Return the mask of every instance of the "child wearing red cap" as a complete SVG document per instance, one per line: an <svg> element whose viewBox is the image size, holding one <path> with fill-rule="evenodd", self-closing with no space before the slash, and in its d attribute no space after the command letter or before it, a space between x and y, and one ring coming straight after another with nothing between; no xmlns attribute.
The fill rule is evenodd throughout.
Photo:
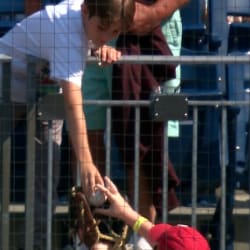
<svg viewBox="0 0 250 250"><path fill-rule="evenodd" d="M186 225L154 224L147 219L143 217L134 210L122 196L119 192L117 188L111 180L107 177L105 177L105 186L98 184L97 183L96 188L102 191L106 196L110 203L109 208L96 208L95 213L103 214L103 215L115 217L122 220L127 224L132 227L135 232L146 238L149 243L154 247L157 246L157 250L210 250L207 240L195 229L191 227Z"/></svg>

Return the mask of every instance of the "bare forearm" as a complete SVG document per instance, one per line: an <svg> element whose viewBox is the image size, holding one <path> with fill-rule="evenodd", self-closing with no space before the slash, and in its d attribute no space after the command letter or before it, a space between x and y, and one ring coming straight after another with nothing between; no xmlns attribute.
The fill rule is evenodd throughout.
<svg viewBox="0 0 250 250"><path fill-rule="evenodd" d="M130 32L140 35L146 34L152 32L153 29L159 25L162 21L167 19L177 10L181 8L191 0L157 0L154 4L150 5L146 5L139 2L136 2L136 11L134 17L133 23L130 29Z"/></svg>
<svg viewBox="0 0 250 250"><path fill-rule="evenodd" d="M185 6L189 1L190 0L157 0L152 6L152 11L155 18L158 18L159 22L171 16L176 10L181 8Z"/></svg>
<svg viewBox="0 0 250 250"><path fill-rule="evenodd" d="M88 142L86 125L85 116L83 112L82 103L81 89L73 84L65 83L63 85L63 90L65 101L65 108L67 123L74 150L78 161L86 163L92 163L92 156L91 156Z"/></svg>
<svg viewBox="0 0 250 250"><path fill-rule="evenodd" d="M63 93L64 97L67 123L69 128L69 132L72 143L75 153L77 159L80 164L81 180L82 185L84 192L88 195L93 194L96 183L104 184L102 178L98 170L93 161L88 141L85 117L83 110L83 106L82 93L81 87L69 82L62 82Z"/></svg>

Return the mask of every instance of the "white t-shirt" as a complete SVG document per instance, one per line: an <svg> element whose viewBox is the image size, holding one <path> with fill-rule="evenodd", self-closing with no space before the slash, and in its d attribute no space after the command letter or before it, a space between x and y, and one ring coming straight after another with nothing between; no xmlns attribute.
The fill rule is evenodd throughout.
<svg viewBox="0 0 250 250"><path fill-rule="evenodd" d="M27 55L32 55L47 60L50 66L50 77L57 80L66 80L81 86L83 72L86 62L88 47L88 40L86 36L82 22L81 5L80 0L71 5L61 3L54 6L46 6L44 10L37 12L20 22L10 31L0 38L0 53L8 55L12 57L12 71L11 100L17 102L25 102L26 98L26 85Z"/></svg>

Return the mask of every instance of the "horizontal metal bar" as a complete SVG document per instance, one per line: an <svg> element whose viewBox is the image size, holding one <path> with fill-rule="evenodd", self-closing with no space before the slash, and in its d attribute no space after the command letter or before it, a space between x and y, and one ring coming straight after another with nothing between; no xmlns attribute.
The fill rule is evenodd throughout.
<svg viewBox="0 0 250 250"><path fill-rule="evenodd" d="M209 100L196 101L192 100L193 101L188 101L188 105L193 106L214 106L218 107L223 106L250 106L250 102L248 101L227 101L223 100L219 101L214 100L209 101Z"/></svg>
<svg viewBox="0 0 250 250"><path fill-rule="evenodd" d="M219 63L228 64L235 64L250 63L250 55L227 55L223 56L219 55L201 55L179 56L163 56L157 55L153 56L143 55L133 55L127 56L129 55L124 55L115 63L122 64L126 63L141 64L165 64L163 63L170 64L215 64ZM4 62L5 61L9 62L10 60L11 62L11 57L8 56L3 54L0 54L0 61ZM95 57L89 57L88 59L88 63L97 63L97 58Z"/></svg>
<svg viewBox="0 0 250 250"><path fill-rule="evenodd" d="M201 55L179 56L169 56L151 55L153 56L145 55L132 55L128 56L123 55L116 63L119 64L131 63L136 64L218 64L216 63L225 64L235 64L250 63L250 55L227 55L223 56L219 55ZM88 63L97 63L97 59L94 57L89 57L88 59Z"/></svg>
<svg viewBox="0 0 250 250"><path fill-rule="evenodd" d="M150 105L151 101L149 100L86 100L85 99L84 104L88 105L107 106L146 106ZM241 106L250 106L250 102L248 101L235 101L217 100L188 100L188 105L193 106Z"/></svg>
<svg viewBox="0 0 250 250"><path fill-rule="evenodd" d="M89 105L106 106L134 106L132 107L139 106L147 106L151 103L150 102L149 100L84 100L84 105Z"/></svg>

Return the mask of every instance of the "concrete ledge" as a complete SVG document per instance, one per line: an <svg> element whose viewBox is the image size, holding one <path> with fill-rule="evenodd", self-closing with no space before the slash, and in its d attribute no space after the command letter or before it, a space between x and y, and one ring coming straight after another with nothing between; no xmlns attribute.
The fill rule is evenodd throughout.
<svg viewBox="0 0 250 250"><path fill-rule="evenodd" d="M234 216L235 215L250 215L250 195L246 193L243 191L236 191L235 198L235 207L233 211ZM179 215L188 216L192 214L192 207L182 206L180 206L168 212L170 216L172 216ZM211 216L213 215L215 211L215 207L197 207L195 210L196 215L199 216ZM21 214L25 212L25 205L23 204L19 204L11 203L9 207L9 211L10 213L14 213ZM56 207L55 214L67 214L69 211L68 203L64 205L57 205Z"/></svg>
<svg viewBox="0 0 250 250"><path fill-rule="evenodd" d="M192 213L192 208L190 207L184 207L180 206L175 209L171 211L170 211L169 215L191 215ZM206 215L213 215L215 211L215 208L213 207L197 207L195 210L195 212L197 216ZM233 214L236 215L250 215L250 208L236 208L233 210Z"/></svg>
<svg viewBox="0 0 250 250"><path fill-rule="evenodd" d="M9 207L9 212L15 214L23 214L25 211L25 205L23 204L11 204ZM56 205L56 209L54 213L55 214L59 214L57 215L63 214L61 215L66 214L70 211L69 210L68 205L58 205L57 207Z"/></svg>

